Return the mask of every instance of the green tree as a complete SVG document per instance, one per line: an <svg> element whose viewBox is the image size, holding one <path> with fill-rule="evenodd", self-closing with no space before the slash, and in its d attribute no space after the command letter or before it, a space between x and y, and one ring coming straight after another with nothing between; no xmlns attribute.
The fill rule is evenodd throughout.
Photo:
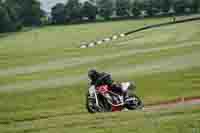
<svg viewBox="0 0 200 133"><path fill-rule="evenodd" d="M17 29L21 29L22 25L22 19L21 21L20 16L21 10L20 12L21 6L19 4L12 0L7 0L5 3L8 13L12 22L13 22Z"/></svg>
<svg viewBox="0 0 200 133"><path fill-rule="evenodd" d="M93 1L85 1L82 9L83 15L83 16L88 18L90 20L95 20L96 19L97 11L97 7Z"/></svg>
<svg viewBox="0 0 200 133"><path fill-rule="evenodd" d="M199 11L200 7L200 0L192 0L191 7L191 9L193 13L197 13Z"/></svg>
<svg viewBox="0 0 200 133"><path fill-rule="evenodd" d="M10 3L18 4L19 6L18 11L20 20L22 21L23 25L27 26L38 25L40 24L40 19L42 16L43 12L40 7L40 5L41 5L39 1L35 0L6 0Z"/></svg>
<svg viewBox="0 0 200 133"><path fill-rule="evenodd" d="M114 5L112 0L98 0L97 2L98 4L98 9L99 7L98 12L98 14L102 17L107 20L110 19L111 16L113 15L114 9L113 7Z"/></svg>
<svg viewBox="0 0 200 133"><path fill-rule="evenodd" d="M168 13L170 9L172 6L172 0L157 0L157 2L153 2L156 4L156 8L157 8L161 11L165 13Z"/></svg>
<svg viewBox="0 0 200 133"><path fill-rule="evenodd" d="M171 7L172 7L172 3L171 0L162 0L161 6L161 10L166 13L168 13Z"/></svg>
<svg viewBox="0 0 200 133"><path fill-rule="evenodd" d="M59 3L57 4L53 7L51 11L52 21L54 24L64 24L66 21L65 6L63 3Z"/></svg>
<svg viewBox="0 0 200 133"><path fill-rule="evenodd" d="M156 13L160 12L158 6L156 5L157 1L155 0L147 0L149 1L145 2L145 9L148 16L155 16Z"/></svg>
<svg viewBox="0 0 200 133"><path fill-rule="evenodd" d="M1 0L0 5L0 21L1 19L0 24L0 32L9 32L13 31L20 30L22 26L21 27L21 22L18 16L18 13L16 9L17 6L15 4L15 6L8 2L9 1L3 2Z"/></svg>
<svg viewBox="0 0 200 133"><path fill-rule="evenodd" d="M116 12L117 16L129 16L130 14L131 4L130 0L116 0Z"/></svg>
<svg viewBox="0 0 200 133"><path fill-rule="evenodd" d="M71 21L79 21L81 20L83 15L82 12L82 6L79 0L68 0L68 1L65 7L66 15L67 19Z"/></svg>
<svg viewBox="0 0 200 133"><path fill-rule="evenodd" d="M138 0L135 0L132 4L132 13L135 17L139 17L137 16L141 15L141 11L142 7L141 6L141 2L140 4Z"/></svg>
<svg viewBox="0 0 200 133"><path fill-rule="evenodd" d="M186 10L187 5L185 0L177 0L179 1L175 1L174 4L174 11L177 13L175 14L180 14L185 13L185 8Z"/></svg>
<svg viewBox="0 0 200 133"><path fill-rule="evenodd" d="M5 32L9 30L8 27L9 29L10 19L10 18L6 9L1 2L0 7L0 33Z"/></svg>
<svg viewBox="0 0 200 133"><path fill-rule="evenodd" d="M42 13L40 7L40 2L39 2L35 0L24 0L24 5L23 7L24 11L22 12L23 20L24 25L38 25L40 24L40 20Z"/></svg>

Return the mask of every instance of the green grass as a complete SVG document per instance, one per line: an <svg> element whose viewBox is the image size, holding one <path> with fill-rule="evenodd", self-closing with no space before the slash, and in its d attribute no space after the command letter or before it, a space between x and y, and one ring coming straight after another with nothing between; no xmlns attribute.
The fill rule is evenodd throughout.
<svg viewBox="0 0 200 133"><path fill-rule="evenodd" d="M42 117L34 119L28 119L9 123L9 125L0 125L2 131L6 133L8 132L23 133L21 132L32 133L40 132L43 133L49 133L60 132L58 133L82 132L86 133L90 132L94 132L101 133L101 132L108 133L116 132L118 133L123 132L130 133L134 132L141 133L145 132L156 133L162 132L165 133L171 132L176 133L183 133L181 132L189 133L193 132L195 133L199 133L200 129L199 124L200 126L200 118L199 107L191 106L189 107L180 107L175 109L163 110L156 111L150 112L140 111L132 113L132 112L115 113L99 114L94 115L84 114L73 114L69 115L65 114L57 115L46 117Z"/></svg>
<svg viewBox="0 0 200 133"><path fill-rule="evenodd" d="M137 84L137 94L142 97L145 104L174 99L179 97L200 96L200 64L199 60L200 56L200 40L199 21L157 28L134 34L108 44L88 49L79 49L78 47L82 41L101 39L108 36L146 25L164 22L169 20L169 18L164 18L160 19L149 19L134 21L126 21L90 24L67 26L63 26L47 27L26 32L11 35L6 37L0 38L0 131L4 133L20 132L39 132L43 133L64 132L123 132L135 132L139 133L148 132L153 133L157 132L192 133L199 133L200 122L198 118L200 116L199 107L189 107L149 112L129 112L89 115L85 108L85 93L88 87L87 72L89 68L96 68L102 71L110 72L115 80L120 81L135 81Z"/></svg>

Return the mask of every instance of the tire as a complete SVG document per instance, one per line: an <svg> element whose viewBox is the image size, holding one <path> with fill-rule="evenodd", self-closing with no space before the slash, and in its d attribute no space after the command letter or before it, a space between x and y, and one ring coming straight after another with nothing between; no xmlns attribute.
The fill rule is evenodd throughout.
<svg viewBox="0 0 200 133"><path fill-rule="evenodd" d="M90 98L90 96L88 92L86 95L86 108L89 113L93 113L104 112L111 112L112 108L111 105L110 105L105 97L101 95L97 95L97 96L99 100L99 106L100 107L96 106L96 100L94 98Z"/></svg>
<svg viewBox="0 0 200 133"><path fill-rule="evenodd" d="M134 96L130 96L130 98L134 98L133 104L126 104L125 107L130 110L142 109L144 107L143 103L139 97L135 95Z"/></svg>
<svg viewBox="0 0 200 133"><path fill-rule="evenodd" d="M89 113L95 113L100 112L97 110L100 110L96 107L95 103L96 105L95 100L95 99L90 98L89 91L86 95L86 108Z"/></svg>

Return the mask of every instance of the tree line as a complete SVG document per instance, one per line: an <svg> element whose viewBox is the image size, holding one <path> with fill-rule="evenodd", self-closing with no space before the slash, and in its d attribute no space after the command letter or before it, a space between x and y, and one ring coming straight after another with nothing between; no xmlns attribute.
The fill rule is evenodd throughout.
<svg viewBox="0 0 200 133"><path fill-rule="evenodd" d="M82 3L80 0L69 0L65 3L58 3L53 6L51 10L51 15L50 19L46 19L46 14L41 8L41 3L37 0L0 0L0 32L9 32L16 31L21 29L25 26L38 26L42 24L63 24L77 22L103 20L107 20L115 18L119 18L120 19L130 17L151 16L155 16L159 15L159 16L171 14L197 13L200 8L200 0L88 0ZM44 20L48 22L44 23Z"/></svg>
<svg viewBox="0 0 200 133"><path fill-rule="evenodd" d="M52 23L57 24L63 24L69 22L78 22L86 20L91 21L98 19L102 18L100 19L108 20L114 17L116 18L117 17L121 18L126 17L137 17L142 15L151 16L171 14L197 13L199 11L200 5L200 0L89 0L82 3L78 0L68 0L65 4L61 3L56 4L52 9L51 15L52 17Z"/></svg>

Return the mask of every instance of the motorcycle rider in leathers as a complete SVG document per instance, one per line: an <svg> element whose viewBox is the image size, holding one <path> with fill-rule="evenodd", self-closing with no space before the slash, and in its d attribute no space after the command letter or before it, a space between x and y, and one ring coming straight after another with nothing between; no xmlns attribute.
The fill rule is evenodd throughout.
<svg viewBox="0 0 200 133"><path fill-rule="evenodd" d="M88 76L90 80L91 80L90 85L95 87L95 88L100 86L103 85L108 85L109 88L111 88L111 91L121 95L124 95L125 99L127 95L127 92L123 92L122 88L120 84L114 82L112 79L110 74L102 72L103 73L98 72L94 69L88 71ZM107 98L111 99L109 95L108 94L104 96L108 97Z"/></svg>

